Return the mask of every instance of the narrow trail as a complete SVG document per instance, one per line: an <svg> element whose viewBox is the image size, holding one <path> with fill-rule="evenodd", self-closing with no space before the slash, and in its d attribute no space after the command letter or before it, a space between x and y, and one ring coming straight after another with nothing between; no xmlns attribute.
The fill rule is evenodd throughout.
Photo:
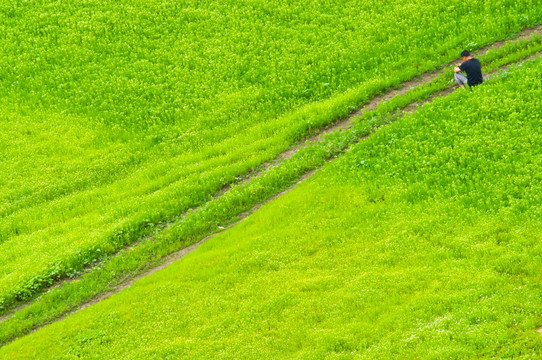
<svg viewBox="0 0 542 360"><path fill-rule="evenodd" d="M373 110L382 102L406 93L411 89L424 84L438 77L452 65L460 60L456 59L438 70L426 73L402 83L398 88L390 90L373 98L360 109L352 113L347 117L336 122L330 126L322 129L316 134L296 144L270 161L262 164L255 170L240 176L241 180L224 185L212 198L217 198L224 194L233 186L240 183L249 181L281 163L312 142L321 141L324 135L337 131L346 131L352 126L352 120L364 112ZM136 281L167 267L195 250L206 241L243 221L251 214L262 206L294 189L301 183L313 175L320 167L304 174L292 185L287 189L272 196L248 210L243 212L237 216L238 220L225 227L220 227L220 231L207 236L192 245L172 253L162 258L160 264L145 271L117 285L112 289L82 304L76 309L67 312L55 318L53 322L59 321L78 311L82 310L111 296L130 286ZM475 52L477 56L485 54L488 50L500 48L509 40L528 40L536 33L542 33L542 24L535 27L526 29L512 38L495 42ZM433 93L426 99L410 103L400 110L401 115L415 111L417 107L430 102L437 97L451 93L457 86L451 85L444 90ZM502 66L491 72L483 75L486 79L500 70L504 70L513 65L538 57L541 53L535 53L513 63ZM15 307L0 317L0 323L32 302L31 301ZM143 240L153 236L148 236L127 247L131 248L136 246ZM49 324L45 324L33 328L32 332L36 331ZM44 290L44 292L60 285L58 283ZM84 273L68 281L73 281L81 277ZM163 230L172 224L167 224L160 229ZM192 208L182 215L184 217ZM333 157L327 161L331 161L336 157ZM358 142L365 137L357 139ZM92 267L86 271L91 271Z"/></svg>

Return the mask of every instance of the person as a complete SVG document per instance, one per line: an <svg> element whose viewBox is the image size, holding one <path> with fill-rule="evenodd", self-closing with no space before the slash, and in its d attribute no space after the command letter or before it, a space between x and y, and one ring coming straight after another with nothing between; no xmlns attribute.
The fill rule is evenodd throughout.
<svg viewBox="0 0 542 360"><path fill-rule="evenodd" d="M483 78L481 70L481 65L478 59L472 57L469 51L465 50L460 54L464 63L458 64L454 69L454 76L455 80L460 87L465 88L465 85L469 85L469 87L476 86L483 83ZM467 75L466 78L460 71L465 71Z"/></svg>

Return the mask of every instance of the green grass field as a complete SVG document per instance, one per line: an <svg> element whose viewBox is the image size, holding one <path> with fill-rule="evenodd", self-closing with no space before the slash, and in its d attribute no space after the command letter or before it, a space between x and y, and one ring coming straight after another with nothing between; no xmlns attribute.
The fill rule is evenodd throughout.
<svg viewBox="0 0 542 360"><path fill-rule="evenodd" d="M102 261L76 280L63 283L51 289L24 307L11 313L10 317L0 322L0 346L19 337L26 335L35 328L53 321L103 293L111 290L128 279L156 266L162 262L161 258L196 242L204 237L221 230L219 226L226 226L234 221L238 215L290 186L298 180L302 174L320 167L328 160L341 154L351 145L378 127L397 120L400 116L394 111L412 103L421 101L436 92L447 89L450 85L451 71L444 71L437 77L387 101L381 102L374 110L364 112L362 116L352 117L352 127L347 131L336 131L315 142L310 142L288 159L260 174L234 186L222 195L215 198L196 210L187 214L181 221L172 224L154 236L145 239L136 245ZM498 48L491 49L481 57L484 72L490 71L497 66L513 62L542 49L542 36L537 35L527 40L513 40Z"/></svg>
<svg viewBox="0 0 542 360"><path fill-rule="evenodd" d="M210 358L388 359L493 358L529 359L541 356L542 338L536 331L542 324L540 273L542 269L541 222L541 185L542 135L539 130L542 119L542 60L528 62L504 73L472 91L459 91L428 104L391 125L383 127L289 193L263 207L244 222L210 240L193 253L160 272L140 280L122 292L0 349L0 358L89 358L157 359Z"/></svg>
<svg viewBox="0 0 542 360"><path fill-rule="evenodd" d="M0 105L0 160L0 312L28 299L57 280L78 274L83 268L159 229L163 224L177 219L186 210L203 204L226 184L275 156L312 131L336 120L380 91L455 58L459 47L475 49L542 21L542 5L527 1L473 2L467 6L462 1L440 2L428 0L414 4L408 1L378 2L256 2L132 2L88 1L72 3L42 1L16 2L0 6Z"/></svg>

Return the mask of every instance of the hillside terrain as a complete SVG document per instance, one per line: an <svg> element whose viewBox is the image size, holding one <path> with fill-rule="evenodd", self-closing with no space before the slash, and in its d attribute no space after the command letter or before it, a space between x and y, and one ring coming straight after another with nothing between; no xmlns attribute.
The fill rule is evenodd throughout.
<svg viewBox="0 0 542 360"><path fill-rule="evenodd" d="M535 358L541 351L540 285L540 180L542 101L542 5L529 0L473 1L320 1L266 2L258 1L111 1L53 2L41 0L0 5L0 261L0 359L117 358ZM486 84L463 92L455 87L452 70L461 49L470 49L481 62Z"/></svg>
<svg viewBox="0 0 542 360"><path fill-rule="evenodd" d="M540 193L542 134L538 131L542 120L542 59L516 66L470 91L459 91L437 99L376 132L289 193L263 207L244 222L207 241L198 250L165 269L134 283L131 287L60 322L44 328L1 349L2 358L219 358L495 358L531 359L542 351L542 337L535 330L542 325L540 305L542 294L539 275L542 268Z"/></svg>
<svg viewBox="0 0 542 360"><path fill-rule="evenodd" d="M540 6L528 1L473 2L467 6L459 1L443 3L430 0L419 2L333 2L323 6L317 2L264 3L259 1L237 2L198 1L189 3L88 1L76 4L43 1L14 3L0 8L3 56L0 65L2 150L0 204L0 308L4 311L31 298L60 279L75 276L84 268L160 229L164 223L177 220L184 212L208 201L225 186L319 128L335 121L383 90L456 58L457 48L475 48L507 37L542 20Z"/></svg>

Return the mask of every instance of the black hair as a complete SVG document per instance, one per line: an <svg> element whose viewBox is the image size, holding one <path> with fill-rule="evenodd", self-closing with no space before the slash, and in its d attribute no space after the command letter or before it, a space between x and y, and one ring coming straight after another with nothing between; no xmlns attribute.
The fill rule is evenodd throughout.
<svg viewBox="0 0 542 360"><path fill-rule="evenodd" d="M463 52L462 50L461 57L469 57L471 55L469 51L468 50L464 50Z"/></svg>

